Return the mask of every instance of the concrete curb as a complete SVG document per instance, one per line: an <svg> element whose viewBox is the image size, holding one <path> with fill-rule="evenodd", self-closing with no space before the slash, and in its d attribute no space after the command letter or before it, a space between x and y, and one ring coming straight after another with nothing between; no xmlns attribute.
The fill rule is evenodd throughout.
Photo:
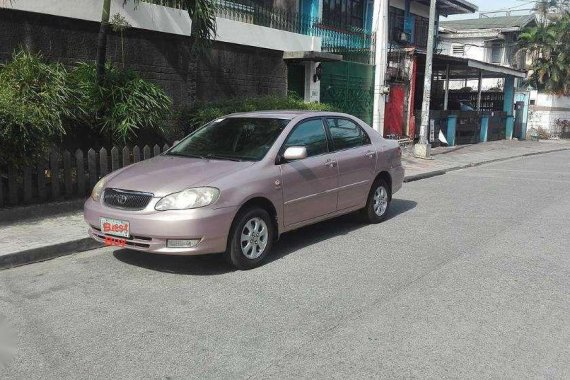
<svg viewBox="0 0 570 380"><path fill-rule="evenodd" d="M570 150L570 148L559 148L545 151L526 153L508 157L494 159L483 161L460 165L452 167L445 169L441 169L428 172L422 173L415 175L405 176L404 181L405 183L433 177L443 175L449 172L488 164L498 162L519 158L538 155Z"/></svg>
<svg viewBox="0 0 570 380"><path fill-rule="evenodd" d="M75 200L62 201L43 204L39 204L20 207L6 208L0 210L0 226L16 222L18 222L50 216L54 216L82 210L85 199L73 199Z"/></svg>
<svg viewBox="0 0 570 380"><path fill-rule="evenodd" d="M0 257L0 269L7 269L32 263L44 261L59 257L102 247L102 244L91 238L87 237L66 242L17 252L1 256Z"/></svg>
<svg viewBox="0 0 570 380"><path fill-rule="evenodd" d="M57 244L51 245L18 252L2 256L0 256L0 269L7 269L32 263L44 261L63 256L99 248L103 245L88 237ZM512 159L569 150L570 148L560 148L546 151L527 153L509 157L488 160L479 162L460 165L446 169L432 171L415 175L405 176L404 182L411 182L429 178L446 174L448 172Z"/></svg>

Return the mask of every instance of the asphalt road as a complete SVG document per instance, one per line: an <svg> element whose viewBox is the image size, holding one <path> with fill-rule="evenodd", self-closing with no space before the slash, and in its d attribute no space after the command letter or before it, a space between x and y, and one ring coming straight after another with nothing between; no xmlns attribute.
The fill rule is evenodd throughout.
<svg viewBox="0 0 570 380"><path fill-rule="evenodd" d="M393 201L390 219L379 225L361 225L350 216L322 223L283 236L273 260L263 267L247 272L234 272L216 257L184 258L153 256L123 250L103 249L0 272L0 313L7 317L0 324L5 336L14 335L14 356L0 358L0 379L70 378L478 378L570 378L570 151L512 160L465 170L407 184Z"/></svg>

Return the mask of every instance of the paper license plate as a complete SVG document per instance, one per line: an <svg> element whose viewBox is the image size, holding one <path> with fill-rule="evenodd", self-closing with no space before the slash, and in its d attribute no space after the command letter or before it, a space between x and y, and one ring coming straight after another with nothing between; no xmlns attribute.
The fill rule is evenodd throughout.
<svg viewBox="0 0 570 380"><path fill-rule="evenodd" d="M100 222L101 230L104 234L115 236L125 237L129 238L129 223L128 221L112 219L108 218L100 218Z"/></svg>

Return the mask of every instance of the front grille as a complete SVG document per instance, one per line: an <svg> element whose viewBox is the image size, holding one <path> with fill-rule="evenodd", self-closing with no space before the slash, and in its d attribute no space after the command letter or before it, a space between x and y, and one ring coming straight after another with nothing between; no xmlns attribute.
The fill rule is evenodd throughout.
<svg viewBox="0 0 570 380"><path fill-rule="evenodd" d="M129 210L142 210L148 205L154 194L109 188L105 189L103 198L105 205L114 208Z"/></svg>

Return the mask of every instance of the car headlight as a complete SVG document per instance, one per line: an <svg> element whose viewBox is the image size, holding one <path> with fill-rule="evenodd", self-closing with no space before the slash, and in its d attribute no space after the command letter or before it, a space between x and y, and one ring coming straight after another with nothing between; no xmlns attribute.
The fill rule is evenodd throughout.
<svg viewBox="0 0 570 380"><path fill-rule="evenodd" d="M95 201L99 201L107 181L107 177L102 177L96 184L93 189L91 194L91 198Z"/></svg>
<svg viewBox="0 0 570 380"><path fill-rule="evenodd" d="M198 187L196 188L190 188L177 193L174 193L166 196L159 200L155 206L155 209L159 211L172 210L178 210L205 207L215 202L219 197L220 192L219 189L211 187Z"/></svg>

